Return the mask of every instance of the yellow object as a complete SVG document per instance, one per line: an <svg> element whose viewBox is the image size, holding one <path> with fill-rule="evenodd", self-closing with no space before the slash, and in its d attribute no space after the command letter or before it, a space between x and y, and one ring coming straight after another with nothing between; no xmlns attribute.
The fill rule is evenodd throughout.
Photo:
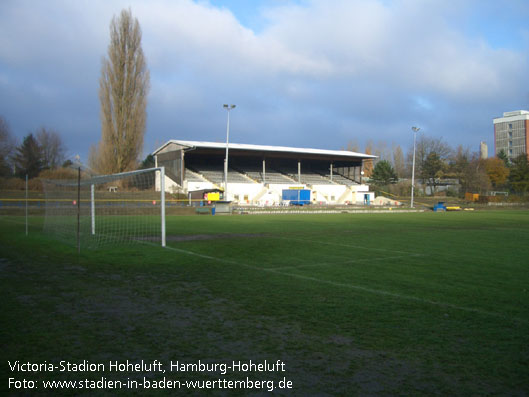
<svg viewBox="0 0 529 397"><path fill-rule="evenodd" d="M457 206L453 206L449 207L446 207L446 210L449 211L460 211L461 209L461 207Z"/></svg>
<svg viewBox="0 0 529 397"><path fill-rule="evenodd" d="M210 201L219 201L220 199L220 193L218 192L210 192L212 193L207 193L207 200Z"/></svg>
<svg viewBox="0 0 529 397"><path fill-rule="evenodd" d="M465 199L466 201L470 201L474 202L479 200L479 194L467 193L469 192L465 193Z"/></svg>

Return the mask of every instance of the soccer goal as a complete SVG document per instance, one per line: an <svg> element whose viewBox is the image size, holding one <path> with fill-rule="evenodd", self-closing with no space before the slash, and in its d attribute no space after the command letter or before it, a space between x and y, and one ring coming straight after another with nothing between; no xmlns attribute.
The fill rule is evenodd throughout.
<svg viewBox="0 0 529 397"><path fill-rule="evenodd" d="M46 203L44 229L47 234L52 235L63 241L76 244L79 249L92 249L111 244L138 242L158 243L165 247L165 172L164 167L153 168L109 175L89 176L79 170L77 179L59 180L43 180Z"/></svg>

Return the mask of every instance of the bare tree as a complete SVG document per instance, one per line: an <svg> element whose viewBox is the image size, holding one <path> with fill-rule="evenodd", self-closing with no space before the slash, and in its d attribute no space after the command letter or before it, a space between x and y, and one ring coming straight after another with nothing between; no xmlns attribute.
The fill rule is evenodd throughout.
<svg viewBox="0 0 529 397"><path fill-rule="evenodd" d="M16 142L11 133L10 128L6 120L0 115L0 176L6 176L12 174L12 158L16 146Z"/></svg>
<svg viewBox="0 0 529 397"><path fill-rule="evenodd" d="M462 145L458 145L458 146L453 153L450 160L450 167L452 168L452 172L456 173L461 173L468 164L472 159L472 155L468 147L463 147Z"/></svg>
<svg viewBox="0 0 529 397"><path fill-rule="evenodd" d="M388 147L386 142L382 140L379 140L374 146L373 154L379 157L375 160L375 163L379 161L385 160L391 162L391 151Z"/></svg>
<svg viewBox="0 0 529 397"><path fill-rule="evenodd" d="M149 72L147 68L146 61L141 45L141 30L138 20L132 17L131 9L121 11L119 18L113 17L110 26L110 43L108 49L108 58L103 59L99 93L101 105L102 137L97 154L97 171L108 173L121 172L136 168L139 158L142 153L144 133L145 133L147 96L149 89Z"/></svg>
<svg viewBox="0 0 529 397"><path fill-rule="evenodd" d="M393 165L396 175L397 173L398 178L403 178L406 174L406 169L403 151L399 144L393 147Z"/></svg>
<svg viewBox="0 0 529 397"><path fill-rule="evenodd" d="M474 153L470 158L468 162L462 171L460 181L463 192L470 192L484 194L491 189L491 183L486 171L485 161L479 158L479 153Z"/></svg>
<svg viewBox="0 0 529 397"><path fill-rule="evenodd" d="M371 177L374 167L374 160L371 158L363 161L363 166L364 176L367 177ZM371 140L367 143L365 150L365 154L367 154L371 155L373 152L373 144Z"/></svg>
<svg viewBox="0 0 529 397"><path fill-rule="evenodd" d="M420 164L424 163L424 162L430 153L434 152L438 155L441 160L447 160L451 154L452 150L450 146L444 142L441 138L433 138L422 135L417 139L416 152L417 160Z"/></svg>
<svg viewBox="0 0 529 397"><path fill-rule="evenodd" d="M87 161L90 168L95 171L100 172L101 166L100 154L99 154L101 150L100 151L101 142L97 145L91 145L89 149L88 159Z"/></svg>
<svg viewBox="0 0 529 397"><path fill-rule="evenodd" d="M433 138L422 135L418 137L416 144L416 151L415 172L421 180L425 192L426 188L426 183L428 178L425 172L423 172L426 163L429 155L430 156L433 152L441 162L446 163L452 152L452 148L440 138ZM408 154L408 164L411 170L413 150L413 147Z"/></svg>
<svg viewBox="0 0 529 397"><path fill-rule="evenodd" d="M428 155L425 161L422 166L421 172L420 174L423 179L426 180L431 189L432 195L435 195L437 187L439 183L438 182L447 166L446 162L442 160L438 154L434 150L428 154Z"/></svg>
<svg viewBox="0 0 529 397"><path fill-rule="evenodd" d="M38 145L40 146L42 158L42 167L45 169L55 169L63 163L65 155L65 147L59 134L55 131L42 127L37 130L35 134Z"/></svg>
<svg viewBox="0 0 529 397"><path fill-rule="evenodd" d="M348 151L356 152L360 152L359 146L357 141L356 139L352 139L348 141L348 142L345 150Z"/></svg>

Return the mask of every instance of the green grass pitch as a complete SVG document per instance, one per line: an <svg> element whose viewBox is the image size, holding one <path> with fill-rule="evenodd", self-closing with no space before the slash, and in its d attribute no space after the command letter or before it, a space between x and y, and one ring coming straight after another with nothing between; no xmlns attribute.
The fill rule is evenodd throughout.
<svg viewBox="0 0 529 397"><path fill-rule="evenodd" d="M525 395L529 392L529 211L477 211L452 213L204 216L176 216L167 218L167 249L141 242L80 253L41 232L41 218L32 218L29 236L25 236L21 217L0 217L0 277L2 324L2 389L8 388L7 378L56 379L101 378L102 373L23 373L10 371L7 361L38 362L92 362L158 360L187 362L284 361L285 373L187 373L164 374L170 378L211 379L271 379L277 382L285 377L293 382L293 389L278 392L289 395ZM216 389L204 392L213 395L224 392ZM120 378L114 373L104 373L107 378ZM175 395L191 394L181 389ZM117 390L127 396L132 390Z"/></svg>

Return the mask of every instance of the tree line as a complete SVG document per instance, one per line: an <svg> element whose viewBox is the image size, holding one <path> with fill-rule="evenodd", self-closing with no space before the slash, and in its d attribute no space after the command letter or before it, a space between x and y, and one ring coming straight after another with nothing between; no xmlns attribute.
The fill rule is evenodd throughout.
<svg viewBox="0 0 529 397"><path fill-rule="evenodd" d="M415 160L415 175L416 183L423 188L423 194L428 185L432 194L437 193L440 183L449 179L460 185L459 194L467 192L483 194L492 191L507 191L511 193L522 194L529 194L529 164L527 156L522 154L511 161L503 151L496 156L485 159L480 158L479 153L459 145L454 149L441 139L421 135L417 140ZM44 171L51 171L71 166L73 162L65 157L66 148L58 131L41 127L25 136L21 143L17 144L5 119L0 115L0 178L16 177L23 178L27 175L31 178L37 177ZM406 156L400 146L394 145L391 149L382 141L376 145L369 141L364 153L377 155L378 159L364 162L364 175L377 190L385 189L400 195L409 195L411 184L413 148L408 149ZM153 159L150 155L142 162L134 161L128 166L132 168L145 168L153 166ZM350 144L346 149L359 152L357 145ZM47 172L47 177L54 175Z"/></svg>
<svg viewBox="0 0 529 397"><path fill-rule="evenodd" d="M66 149L61 137L57 131L43 127L41 127L25 136L20 144L17 143L11 132L9 125L4 117L0 116L0 177L6 178L11 177L16 177L25 178L26 174L30 178L37 177L42 171L49 170L55 170L61 167L66 167L70 165L72 161L65 158Z"/></svg>
<svg viewBox="0 0 529 397"><path fill-rule="evenodd" d="M505 153L501 150L495 157L481 158L479 152L474 152L460 145L454 148L439 138L433 138L422 135L417 139L415 158L415 175L416 185L422 186L422 193L426 194L427 186L431 194L438 193L440 184L449 180L460 187L458 192L449 190L447 194L462 195L466 192L484 194L493 191L502 191L517 194L525 194L529 192L529 164L527 155L523 154L510 161ZM367 162L364 167L365 175L374 187L380 189L384 187L404 196L411 187L411 182L413 159L413 147L405 157L400 146L396 146L391 150L387 150L385 144L374 145L370 143L366 149L366 153L378 155L378 159Z"/></svg>

